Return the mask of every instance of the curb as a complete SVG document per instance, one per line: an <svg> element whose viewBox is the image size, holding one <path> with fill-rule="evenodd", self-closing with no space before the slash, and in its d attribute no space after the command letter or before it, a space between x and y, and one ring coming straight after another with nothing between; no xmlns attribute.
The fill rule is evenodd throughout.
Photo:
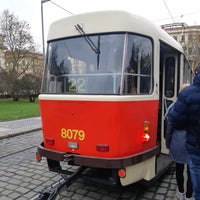
<svg viewBox="0 0 200 200"><path fill-rule="evenodd" d="M24 131L14 133L1 136L0 135L0 140L3 139L11 138L17 136L25 134L30 133L34 131L38 131L43 129L41 127L39 128L35 128Z"/></svg>

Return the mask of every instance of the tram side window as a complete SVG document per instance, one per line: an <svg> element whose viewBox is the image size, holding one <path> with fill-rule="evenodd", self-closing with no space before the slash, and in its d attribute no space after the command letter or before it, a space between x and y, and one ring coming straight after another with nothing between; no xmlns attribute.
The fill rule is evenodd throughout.
<svg viewBox="0 0 200 200"><path fill-rule="evenodd" d="M173 57L168 57L165 62L165 96L169 98L170 98L174 96L175 82L175 58Z"/></svg>
<svg viewBox="0 0 200 200"><path fill-rule="evenodd" d="M126 60L127 60L125 71L124 90L124 94L128 95L133 94L147 94L151 93L152 89L152 42L149 38L141 36L130 34L129 33L128 42L127 56Z"/></svg>
<svg viewBox="0 0 200 200"><path fill-rule="evenodd" d="M193 79L193 76L192 71L189 64L187 60L185 58L184 62L183 77L183 82L186 83L191 83Z"/></svg>

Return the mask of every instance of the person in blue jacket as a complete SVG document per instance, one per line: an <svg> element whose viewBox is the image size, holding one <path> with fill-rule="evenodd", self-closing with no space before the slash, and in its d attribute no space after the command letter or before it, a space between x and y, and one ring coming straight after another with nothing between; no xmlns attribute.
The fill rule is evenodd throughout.
<svg viewBox="0 0 200 200"><path fill-rule="evenodd" d="M167 128L165 136L166 142L166 146L169 150L169 154L171 159L175 162L176 170L176 179L178 187L178 192L177 190L176 197L180 200L190 200L195 199L191 196L193 196L193 186L192 186L190 173L188 165L189 158L188 157L189 155L185 148L186 140L186 130L182 129L182 130L175 129L172 124L171 114L173 111L175 102L171 104L167 110L165 115L165 119L167 124ZM184 185L184 169L187 164L187 175L186 193L185 194ZM180 89L180 91L189 86L191 84L183 84Z"/></svg>
<svg viewBox="0 0 200 200"><path fill-rule="evenodd" d="M192 182L195 196L195 200L200 200L200 62L195 69L195 76L191 85L187 87L179 93L177 100L174 105L174 108L172 113L171 114L172 125L177 129L186 129L186 150L188 151L189 155L189 165Z"/></svg>

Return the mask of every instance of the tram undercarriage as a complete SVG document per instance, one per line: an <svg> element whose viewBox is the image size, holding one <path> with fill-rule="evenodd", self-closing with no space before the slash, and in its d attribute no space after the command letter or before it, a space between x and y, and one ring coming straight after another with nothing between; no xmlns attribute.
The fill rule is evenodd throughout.
<svg viewBox="0 0 200 200"><path fill-rule="evenodd" d="M114 187L120 186L124 184L127 185L127 180L119 177L119 169L115 168L102 168L81 166L77 166L76 170L70 171L69 168L63 169L63 165L65 162L60 163L60 161L53 160L51 159L47 159L49 170L61 174L62 178L49 187L41 191L33 198L30 200L55 200L59 191L61 191L64 186L68 187L76 181L77 179L82 178L94 182L94 183L108 185ZM165 172L169 168L172 163L168 155L162 154L157 155L159 156L154 156L150 158L145 161L131 166L125 167L127 177L129 177L129 182L133 181L131 177L134 179L134 183L137 182L136 177L141 184L149 185L149 184ZM139 168L143 166L147 166L146 168L147 174L152 171L147 169L152 167L149 166L150 161L155 163L155 174L151 175L147 175L154 177L148 180L142 179L141 175L137 177ZM69 156L67 161L68 165L74 165L74 158ZM38 147L37 157L38 153L42 153L41 148ZM137 170L136 176L132 174Z"/></svg>
<svg viewBox="0 0 200 200"><path fill-rule="evenodd" d="M120 184L124 186L143 179L149 181L166 170L171 163L169 156L164 154L159 154L159 145L145 152L138 154L126 157L109 159L84 156L73 154L67 154L49 150L43 147L42 145L38 147L37 156L39 159L46 156L48 165L50 171L56 172L62 174L69 174L68 169L64 169L60 162L65 163L72 166L83 166L87 168L93 169L92 174L87 172L87 177L91 177L95 182L99 182L107 184L113 186ZM97 176L97 178L93 172L98 171L97 175L98 174L103 173L108 177L104 180L99 178L105 176ZM124 171L124 175L120 175L120 170ZM84 175L86 176L86 172Z"/></svg>

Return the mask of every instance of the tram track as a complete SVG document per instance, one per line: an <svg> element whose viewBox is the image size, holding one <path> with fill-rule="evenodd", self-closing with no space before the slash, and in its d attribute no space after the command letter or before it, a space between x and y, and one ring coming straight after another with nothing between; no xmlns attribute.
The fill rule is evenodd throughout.
<svg viewBox="0 0 200 200"><path fill-rule="evenodd" d="M61 178L61 179L55 182L48 187L39 192L39 193L32 198L30 199L33 200L62 200L66 198L67 197L70 199L70 195L68 196L66 196L66 193L70 193L71 192L70 187L72 185L68 185L68 183L66 183L66 179L65 178ZM112 189L112 192L115 191L121 190L126 192L127 191L131 192L131 195L126 197L124 196L126 195L122 194L115 198L117 200L122 200L120 199L127 200L141 200L141 197L144 192L144 188L139 184L134 184L134 186L130 186L125 188L121 187L113 189L115 190ZM98 198L99 200L103 200L105 197L106 196ZM88 183L88 185L91 185L93 183ZM104 187L100 186L100 190ZM63 191L63 195L62 193ZM86 184L87 186L87 183ZM133 189L130 189L131 188Z"/></svg>
<svg viewBox="0 0 200 200"><path fill-rule="evenodd" d="M17 136L10 138L6 138L1 140L0 150L2 151L0 158L1 162L3 166L9 166L7 170L12 172L16 170L15 174L12 176L12 182L15 181L15 176L16 174L16 182L19 176L26 181L27 178L26 175L28 172L28 176L32 176L33 180L30 183L31 186L34 181L34 176L39 176L40 170L44 172L41 168L47 169L47 165L45 159L41 164L37 164L37 163L34 159L34 154L36 151L37 144L38 144L42 141L41 135L41 131L34 131L26 134ZM56 192L57 195L56 200L66 199L66 192L69 196L70 199L72 191L76 196L79 193L71 189L77 185L81 185L82 188L91 188L86 190L88 190L86 196L93 192L100 197L96 199L104 199L106 195L98 191L99 185L89 181L85 181L83 177L79 177L81 178L73 183L73 187L68 186L64 185L64 186L60 191ZM121 188L120 191L110 188L101 186L99 187L103 190L106 190L108 196L112 194L112 192L116 193L117 199L125 199L123 198L128 189L129 191L131 187ZM52 181L49 185L44 182L41 191L47 188L51 189L51 187L56 185L60 182L63 182L62 176L57 175L56 180ZM137 200L137 194L133 191L131 191L131 196L128 198L124 198L126 199ZM32 169L30 168L28 163L34 167L33 176L29 174ZM38 191L41 186L41 182L40 184L36 186L37 195L38 195ZM94 186L95 191L91 191ZM10 173L5 171L5 174L9 174ZM25 166L29 167L26 169L23 167ZM24 173L25 176L23 176L23 170L25 170ZM10 166L13 169L9 170ZM47 173L52 174L52 171ZM26 162L28 164L22 164ZM138 189L134 191L138 192ZM15 187L17 186L12 186Z"/></svg>
<svg viewBox="0 0 200 200"><path fill-rule="evenodd" d="M107 194L108 192L108 197L112 197L112 193L116 193L117 195L114 200L142 200L141 196L145 193L145 189L144 185L139 182L126 186L117 185L115 186L109 186L106 184L100 184L100 183L88 178L87 175L85 177L85 171L88 168L84 167L79 167L75 170L71 171L71 173L69 174L60 174L61 178L53 183L48 187L47 187L42 190L34 197L30 200L61 200L66 198L71 199L70 196L66 196L66 193L70 194L71 192L70 188L72 187L73 189L72 183L76 188L76 184L80 185L80 182L83 183L84 187L88 187L89 189L92 185L92 187L96 188L95 191L88 191L88 193L93 192L102 191L106 190ZM94 199L103 200L104 200L105 196L101 196L103 197L96 198ZM87 195L83 197L87 197ZM71 175L72 179L70 177Z"/></svg>
<svg viewBox="0 0 200 200"><path fill-rule="evenodd" d="M22 153L23 152L37 147L37 146L41 141L42 140L41 131L31 131L27 133L22 135L18 135L13 137L4 138L0 140L1 141L0 146L0 150L1 152L0 159L6 158L5 157L14 155L18 153Z"/></svg>
<svg viewBox="0 0 200 200"><path fill-rule="evenodd" d="M2 156L0 156L0 160L1 159L11 156L24 152L35 148L38 146L31 146L33 147L29 147L18 151L6 154Z"/></svg>
<svg viewBox="0 0 200 200"><path fill-rule="evenodd" d="M21 197L27 199L28 193L30 192L29 200L34 196L38 194L38 191L44 188L50 187L56 184L62 177L53 173L48 171L46 162L45 158L41 163L37 163L34 156L36 151L37 144L41 143L41 131L37 131L26 134L22 136L18 136L1 140L0 147L1 154L0 159L2 175L0 182L1 182L1 191L5 191L0 196L6 194L13 194L13 196L17 198L10 198L13 199L18 199L19 191L27 191L27 194L20 193ZM160 184L156 183L153 190L147 187L144 187L140 184L135 184L115 189L94 183L90 181L85 180L84 177L80 177L80 179L76 180L73 184L68 187L64 185L63 189L58 192L55 200L72 199L79 199L86 198L102 200L110 197L111 199L120 200L139 200L156 199L156 194L159 190ZM149 191L150 195L152 190L155 193L150 197L146 197L148 196L144 194ZM168 176L172 177L173 172L170 172ZM170 182L168 178L166 183ZM20 180L21 184L17 184ZM86 193L82 194L83 190ZM12 187L12 190L8 189Z"/></svg>

